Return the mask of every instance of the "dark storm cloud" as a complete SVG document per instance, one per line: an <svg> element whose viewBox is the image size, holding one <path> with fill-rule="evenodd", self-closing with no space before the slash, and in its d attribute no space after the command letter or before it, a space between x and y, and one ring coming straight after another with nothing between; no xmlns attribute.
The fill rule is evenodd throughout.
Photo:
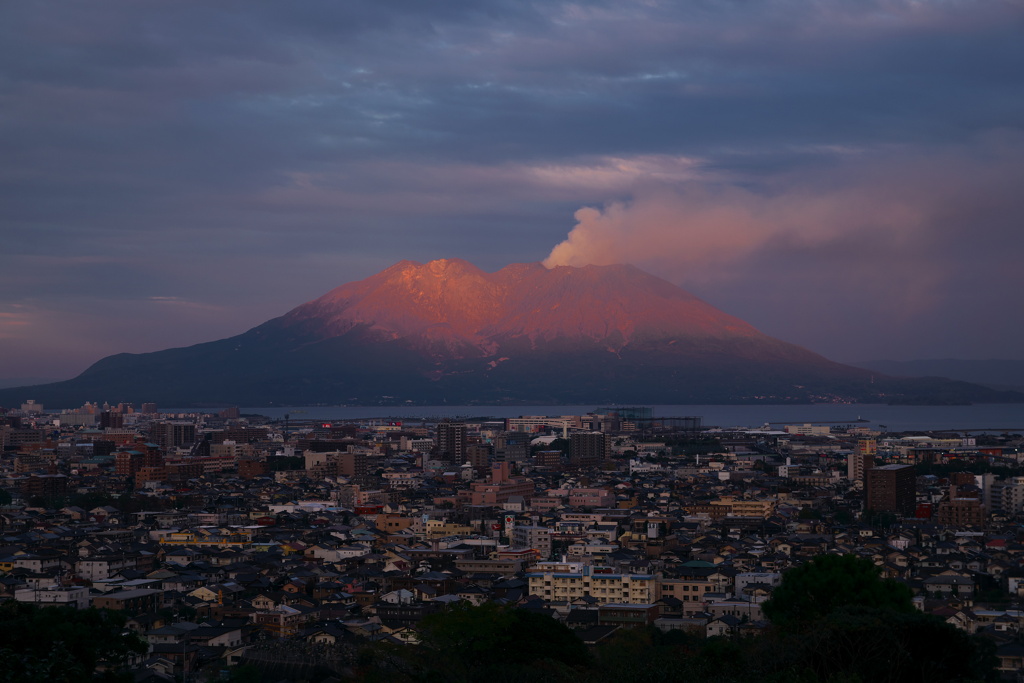
<svg viewBox="0 0 1024 683"><path fill-rule="evenodd" d="M402 258L466 257L487 268L541 258L573 228L572 214L582 206L649 206L655 195L670 209L695 192L746 206L745 236L767 235L740 259L718 263L725 276L712 283L699 273L645 264L742 316L783 337L852 359L858 347L911 357L950 348L966 356L1004 353L1018 328L1003 321L984 339L935 344L912 331L942 329L941 300L973 305L972 323L1014 302L1019 279L1007 251L1018 246L1019 205L1013 201L1022 169L996 152L1018 149L1024 102L1018 67L1024 62L1024 11L1018 2L808 2L352 2L23 2L0 7L0 293L0 375L71 373L104 353L189 343L237 332L347 280L364 277ZM858 226L801 228L802 244L780 245L781 208L764 220L757 197L773 199L772 207L834 204L844 183L867 205L896 206L886 190L905 190L926 224L914 226L922 248L901 247L877 260L921 277L887 285L922 291L919 309L880 310L855 302L887 298L873 283ZM849 300L853 331L827 333L783 304L743 305L764 293L801 298L809 309ZM943 188L970 187L937 204L907 174L925 173L930 159L944 166ZM870 315L881 315L899 342L888 346L856 329ZM803 278L820 278L815 298L765 263L785 263ZM745 297L750 282L754 272L775 283ZM717 244L705 234L693 234L695 243Z"/></svg>

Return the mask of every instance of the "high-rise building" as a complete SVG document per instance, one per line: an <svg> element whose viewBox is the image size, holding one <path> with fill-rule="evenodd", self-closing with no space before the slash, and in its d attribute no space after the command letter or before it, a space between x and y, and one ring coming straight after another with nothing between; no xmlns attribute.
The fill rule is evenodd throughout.
<svg viewBox="0 0 1024 683"><path fill-rule="evenodd" d="M121 476L130 477L134 477L140 468L144 466L145 462L145 454L141 452L132 450L118 451L115 455L115 461L116 473Z"/></svg>
<svg viewBox="0 0 1024 683"><path fill-rule="evenodd" d="M889 512L905 516L913 516L916 505L916 477L914 467L910 465L891 464L869 469L866 473L866 507L867 511Z"/></svg>
<svg viewBox="0 0 1024 683"><path fill-rule="evenodd" d="M533 464L538 466L556 468L562 465L562 460L563 452L560 450L542 450L535 453L532 458Z"/></svg>
<svg viewBox="0 0 1024 683"><path fill-rule="evenodd" d="M180 447L194 442L196 437L196 424L185 422L156 422L151 425L150 438L165 451Z"/></svg>
<svg viewBox="0 0 1024 683"><path fill-rule="evenodd" d="M124 427L124 416L121 412L103 411L99 417L99 425L101 429L120 429Z"/></svg>
<svg viewBox="0 0 1024 683"><path fill-rule="evenodd" d="M442 462L461 465L466 461L467 427L465 423L447 422L437 424L436 440L438 451L438 457Z"/></svg>
<svg viewBox="0 0 1024 683"><path fill-rule="evenodd" d="M466 462L470 463L474 471L476 476L486 476L490 469L491 454L491 450L489 446L485 444L469 444L466 448Z"/></svg>
<svg viewBox="0 0 1024 683"><path fill-rule="evenodd" d="M494 440L494 459L498 461L519 463L527 461L530 455L530 446L531 438L529 433L520 431L505 431L497 435Z"/></svg>
<svg viewBox="0 0 1024 683"><path fill-rule="evenodd" d="M341 476L349 478L360 478L365 476L367 468L367 457L365 451L358 448L346 451L324 452L307 451L304 455L305 469L313 476L321 477L336 476Z"/></svg>
<svg viewBox="0 0 1024 683"><path fill-rule="evenodd" d="M847 477L851 482L858 481L864 481L866 477L866 472L874 466L874 456L869 453L861 452L859 450L852 453L848 456L848 466Z"/></svg>
<svg viewBox="0 0 1024 683"><path fill-rule="evenodd" d="M237 465L239 479L246 480L269 475L269 464L264 460L253 458L240 458Z"/></svg>
<svg viewBox="0 0 1024 683"><path fill-rule="evenodd" d="M950 486L947 498L939 504L936 517L940 524L956 526L972 526L979 527L984 526L987 514L982 502L978 497L971 495L959 495L958 486L954 484Z"/></svg>
<svg viewBox="0 0 1024 683"><path fill-rule="evenodd" d="M589 433L575 433L570 436L570 464L576 467L596 467L609 455L609 441L605 434L598 432Z"/></svg>

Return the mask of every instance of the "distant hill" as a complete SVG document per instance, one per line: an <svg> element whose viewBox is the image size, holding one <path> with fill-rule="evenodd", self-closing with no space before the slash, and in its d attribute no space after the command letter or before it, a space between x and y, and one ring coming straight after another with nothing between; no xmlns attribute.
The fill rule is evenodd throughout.
<svg viewBox="0 0 1024 683"><path fill-rule="evenodd" d="M56 382L58 378L48 377L12 377L8 378L0 378L0 389L12 387L18 387Z"/></svg>
<svg viewBox="0 0 1024 683"><path fill-rule="evenodd" d="M26 388L0 390L0 405L15 405L30 397L51 407L79 405L85 401L132 402L155 401L163 405L444 404L508 404L639 403L643 404L764 403L839 401L918 403L1024 402L1024 396L946 379L894 379L875 372L836 363L810 351L763 334L744 321L719 310L670 283L627 265L546 268L540 264L513 264L491 274L459 259L420 263L403 261L367 279L346 284L240 335L189 347L142 354L119 354L102 359L73 380Z"/></svg>
<svg viewBox="0 0 1024 683"><path fill-rule="evenodd" d="M858 367L900 377L940 377L978 384L999 390L1010 390L1024 392L1024 360L979 360L933 359L929 360L897 361L879 360L853 363Z"/></svg>

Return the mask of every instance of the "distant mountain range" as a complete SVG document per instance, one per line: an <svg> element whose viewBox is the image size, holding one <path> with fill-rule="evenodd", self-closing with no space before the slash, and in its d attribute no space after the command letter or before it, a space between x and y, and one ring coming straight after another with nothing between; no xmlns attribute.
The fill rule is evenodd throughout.
<svg viewBox="0 0 1024 683"><path fill-rule="evenodd" d="M879 360L854 363L854 366L898 377L940 377L983 385L994 389L1024 392L1024 360L977 360L934 359L930 360L895 361Z"/></svg>
<svg viewBox="0 0 1024 683"><path fill-rule="evenodd" d="M816 402L951 403L1024 401L1024 395L946 379L904 379L833 362L805 349L768 336L663 280L626 265L545 268L542 264L514 264L489 274L465 261L453 259L420 264L406 260L364 280L346 284L236 337L146 354L120 354L104 358L70 381L0 391L0 405L15 405L30 397L50 407L75 406L87 401L131 402L154 401L164 406L355 404L558 404L563 403L676 404Z"/></svg>

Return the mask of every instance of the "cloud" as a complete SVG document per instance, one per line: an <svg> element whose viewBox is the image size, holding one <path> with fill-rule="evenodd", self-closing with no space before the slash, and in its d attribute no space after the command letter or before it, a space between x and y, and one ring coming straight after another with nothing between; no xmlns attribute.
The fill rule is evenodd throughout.
<svg viewBox="0 0 1024 683"><path fill-rule="evenodd" d="M224 306L213 305L208 303L192 301L175 296L149 296L148 300L160 305L188 309L192 309L197 311L216 312L221 312L225 310Z"/></svg>
<svg viewBox="0 0 1024 683"><path fill-rule="evenodd" d="M714 299L730 311L784 336L851 359L873 352L883 354L880 336L858 331L841 341L827 340L830 325L838 329L869 325L910 349L922 329L942 330L942 338L929 339L931 346L964 349L968 338L994 318L999 306L1013 305L1024 285L1016 255L1024 248L1019 222L1024 206L1017 184L1024 178L1024 135L1007 131L964 145L926 152L903 149L862 155L854 161L827 168L809 168L774 177L762 183L693 180L675 184L649 183L626 199L576 211L576 225L545 259L545 266L632 263ZM989 341L1007 355L1013 355L1011 337ZM964 325L960 330L941 325L955 317Z"/></svg>
<svg viewBox="0 0 1024 683"><path fill-rule="evenodd" d="M1006 254L1018 245L1004 223L1019 207L1005 199L1020 170L978 142L995 130L1020 128L1024 110L1019 64L1024 63L1024 7L1016 0L845 0L512 2L508 0L359 0L156 2L125 0L61 6L28 0L0 4L0 191L0 306L21 303L53 312L47 323L20 327L38 373L49 374L48 364L85 351L68 340L88 335L92 354L151 348L161 335L118 316L144 314L147 326L173 325L174 342L198 341L266 319L345 281L365 277L401 258L465 257L488 269L541 257L570 230L572 212L588 206L558 259L629 257L745 314L755 305L769 311L784 296L813 308L843 295L820 286L784 289L789 277L843 279L884 306L943 306L963 298L953 283L1013 309L993 283L1015 282ZM661 256L614 237L626 230L650 238L660 224ZM998 334L977 335L976 348L990 348L1015 330L1001 321ZM7 347L0 360L20 374L28 356ZM188 305L221 307L219 315L186 315ZM931 346L948 337L935 323L924 342ZM990 173L979 155L991 153L1000 172ZM190 304L149 300L169 293ZM887 264L880 278L870 261Z"/></svg>
<svg viewBox="0 0 1024 683"><path fill-rule="evenodd" d="M767 249L811 250L841 239L855 232L879 246L896 246L911 243L921 230L926 208L908 200L878 201L877 188L863 186L840 189L810 189L805 179L795 185L754 191L738 186L695 181L676 188L658 187L640 189L632 200L612 202L600 209L586 206L575 213L577 223L566 240L555 246L544 263L549 266L562 265L608 264L626 261L694 279L713 278L723 266L744 261Z"/></svg>
<svg viewBox="0 0 1024 683"><path fill-rule="evenodd" d="M30 326L31 322L23 312L5 311L0 311L0 339L8 339L23 335L26 327Z"/></svg>

